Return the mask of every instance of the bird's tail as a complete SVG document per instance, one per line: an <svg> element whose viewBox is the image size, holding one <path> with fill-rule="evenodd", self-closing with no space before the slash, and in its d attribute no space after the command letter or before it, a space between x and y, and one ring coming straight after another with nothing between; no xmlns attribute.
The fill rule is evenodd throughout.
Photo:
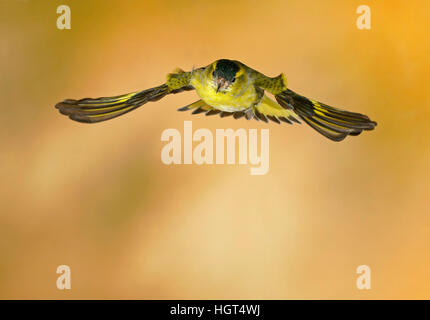
<svg viewBox="0 0 430 320"><path fill-rule="evenodd" d="M165 84L160 86L142 91L111 97L103 97L94 99L88 98L77 100L68 99L56 104L56 108L63 114L69 116L70 119L80 122L87 123L93 123L108 120L119 116L129 112L150 101L157 101L169 93L168 86Z"/></svg>
<svg viewBox="0 0 430 320"><path fill-rule="evenodd" d="M313 100L307 98L295 93L291 90L288 89L277 95L276 94L276 99L284 108L291 109L301 117L307 124L326 137L334 141L340 141L349 135L354 136L358 135L364 130L372 130L376 127L377 123L370 120L368 116L358 113L341 110Z"/></svg>

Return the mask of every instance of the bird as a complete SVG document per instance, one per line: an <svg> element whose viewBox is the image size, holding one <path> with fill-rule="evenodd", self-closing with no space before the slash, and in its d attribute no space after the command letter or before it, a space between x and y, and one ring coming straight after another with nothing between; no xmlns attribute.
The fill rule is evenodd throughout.
<svg viewBox="0 0 430 320"><path fill-rule="evenodd" d="M67 99L55 105L61 114L68 116L72 120L84 123L96 123L112 119L125 114L149 102L157 101L170 94L175 94L186 91L195 90L200 99L184 107L178 109L178 111L190 111L194 114L204 113L208 116L218 114L221 118L231 116L235 119L244 118L248 120L254 119L259 121L291 124L304 122L321 134L332 141L342 141L348 136L357 136L364 130L373 130L377 124L366 115L339 109L300 95L288 88L286 76L282 73L275 77L269 77L237 60L219 59L204 67L193 69L187 72L179 68L168 74L164 84L146 90L110 97L76 99ZM275 98L270 98L268 94Z"/></svg>

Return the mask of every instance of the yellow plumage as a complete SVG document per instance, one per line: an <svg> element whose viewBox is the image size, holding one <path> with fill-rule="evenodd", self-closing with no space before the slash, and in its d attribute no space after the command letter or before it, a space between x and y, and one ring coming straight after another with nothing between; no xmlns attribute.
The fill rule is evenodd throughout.
<svg viewBox="0 0 430 320"><path fill-rule="evenodd" d="M89 123L104 121L124 114L150 101L156 101L168 94L172 94L188 90L195 90L201 99L179 110L193 110L194 114L203 112L207 115L219 114L223 117L231 115L237 119L242 117L264 121L293 123L302 120L331 140L340 141L349 135L358 135L364 130L373 130L377 123L372 121L365 115L338 109L299 95L287 88L287 80L284 74L271 78L237 61L222 59L214 62L205 67L186 72L179 68L167 75L166 83L157 87L134 93L112 97L106 97L94 99L64 100L56 105L62 114L68 115L72 120ZM275 97L276 101L269 98L264 92L269 92Z"/></svg>
<svg viewBox="0 0 430 320"><path fill-rule="evenodd" d="M217 88L214 83L212 73L214 69L209 67L207 68L194 71L190 81L190 83L195 89L200 98L212 107L221 111L232 112L244 110L254 105L258 101L259 97L255 87L249 81L249 75L243 74L237 78L236 83L226 90L222 92L217 92Z"/></svg>

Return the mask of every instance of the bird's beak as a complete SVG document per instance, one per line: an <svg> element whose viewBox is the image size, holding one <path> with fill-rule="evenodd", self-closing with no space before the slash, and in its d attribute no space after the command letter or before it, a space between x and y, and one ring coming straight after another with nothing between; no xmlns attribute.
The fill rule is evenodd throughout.
<svg viewBox="0 0 430 320"><path fill-rule="evenodd" d="M226 86L227 82L224 78L217 78L216 81L217 88L216 92L218 93L220 89Z"/></svg>

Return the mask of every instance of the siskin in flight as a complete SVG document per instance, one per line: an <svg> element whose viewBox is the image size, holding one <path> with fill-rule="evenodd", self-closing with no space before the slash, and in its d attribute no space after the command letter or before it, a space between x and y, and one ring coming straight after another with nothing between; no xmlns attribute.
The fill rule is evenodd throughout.
<svg viewBox="0 0 430 320"><path fill-rule="evenodd" d="M61 102L56 105L60 112L78 122L91 123L99 122L111 119L129 112L150 101L156 101L167 95L195 89L201 99L178 110L183 111L193 110L193 114L204 113L208 115L218 114L222 117L232 116L236 119L243 117L249 120L254 119L266 122L270 120L279 123L283 122L291 124L302 120L324 136L334 141L341 141L348 135L357 136L364 130L373 130L377 123L371 120L365 115L338 109L300 95L287 88L287 81L284 74L270 78L238 61L222 59L214 62L205 67L200 68L187 72L177 68L173 73L168 74L166 83L156 87L141 91L112 97L88 98L77 100L68 99ZM268 97L265 92L272 94L277 102Z"/></svg>

